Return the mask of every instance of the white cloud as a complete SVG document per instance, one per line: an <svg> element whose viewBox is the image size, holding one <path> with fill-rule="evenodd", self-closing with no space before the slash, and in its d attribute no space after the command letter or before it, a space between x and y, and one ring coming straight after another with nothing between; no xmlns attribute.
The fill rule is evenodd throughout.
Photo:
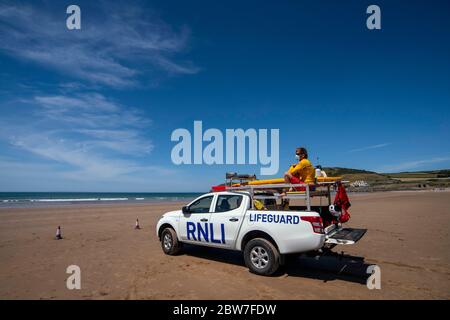
<svg viewBox="0 0 450 320"><path fill-rule="evenodd" d="M432 157L434 158L411 161L404 162L396 164L383 166L380 170L377 171L382 172L396 172L409 170L414 169L419 169L427 165L428 165L445 162L450 162L450 157Z"/></svg>
<svg viewBox="0 0 450 320"><path fill-rule="evenodd" d="M29 114L25 122L16 122L5 118L1 122L0 137L7 141L15 148L29 152L41 158L66 165L69 169L65 172L65 176L72 179L84 178L90 180L123 177L138 172L152 171L155 167L139 165L144 158L149 156L153 148L153 144L145 134L145 130L152 122L133 108L123 106L99 94L79 94L70 96L58 95L40 95L24 101L35 111Z"/></svg>
<svg viewBox="0 0 450 320"><path fill-rule="evenodd" d="M127 2L127 8L114 6L109 2L101 2L82 10L82 30L70 31L65 26L64 16L54 14L44 3L22 4L0 4L0 24L2 28L0 35L0 49L12 56L32 61L57 70L69 76L89 81L90 83L115 87L124 87L136 85L142 69L153 72L162 72L170 74L195 74L199 69L189 62L182 63L175 61L174 55L186 51L190 31L185 26L178 32L173 31L167 24L147 12L142 12L133 1Z"/></svg>
<svg viewBox="0 0 450 320"><path fill-rule="evenodd" d="M369 150L374 149L382 148L390 145L390 143L381 143L383 144L379 144L367 146L355 149L350 150L347 152L357 152Z"/></svg>
<svg viewBox="0 0 450 320"><path fill-rule="evenodd" d="M103 95L96 93L91 94L80 94L76 97L72 97L59 95L53 96L37 96L33 98L36 102L49 109L66 110L75 108L79 111L88 110L92 110L108 112L116 112L120 109L116 104L107 100Z"/></svg>
<svg viewBox="0 0 450 320"><path fill-rule="evenodd" d="M45 158L71 165L76 168L81 168L89 176L99 178L108 178L125 174L130 172L130 164L125 161L111 161L95 154L89 153L80 144L77 148L77 143L69 142L62 139L52 138L45 134L34 133L11 140L14 146L19 147L25 150Z"/></svg>
<svg viewBox="0 0 450 320"><path fill-rule="evenodd" d="M167 179L168 176L177 176L178 172L163 167L155 166L151 166L133 167L133 172L123 176L113 176L107 171L101 179L96 172L93 176L91 171L81 169L77 170L68 170L64 168L64 164L56 164L25 161L13 158L0 157L0 191L4 192L13 191L89 191L116 192L173 191L173 178ZM177 184L188 190L190 181L181 181ZM129 168L122 169L118 167L112 167L116 170L131 172ZM106 169L112 169L109 164ZM152 181L151 185L148 181Z"/></svg>
<svg viewBox="0 0 450 320"><path fill-rule="evenodd" d="M14 177L20 177L22 185L28 185L24 177L33 176L36 180L53 179L56 185L84 186L84 181L91 181L90 186L110 187L120 191L123 182L131 187L147 188L150 180L163 186L167 176L174 176L174 170L154 165L147 165L152 159L153 143L147 133L153 122L140 110L122 104L99 93L79 93L88 90L98 90L105 87L122 88L138 85L146 81L154 83L164 75L196 74L199 70L191 61L180 61L179 56L188 50L190 31L185 25L176 30L172 28L147 9L145 1L138 7L136 1L127 1L127 6L118 6L110 1L87 2L82 6L82 31L68 31L65 25L65 10L55 12L49 1L18 2L6 1L0 2L0 53L50 69L55 70L65 76L56 80L56 84L34 81L31 86L21 81L20 85L33 97L25 100L14 98L4 102L4 108L0 123L0 143L6 142L8 147L1 151L13 157L7 161L0 161L0 172L3 188L9 189L5 177L9 177L9 183L15 182ZM21 156L28 161L21 162Z"/></svg>
<svg viewBox="0 0 450 320"><path fill-rule="evenodd" d="M115 101L109 100L101 94L95 93L88 94L62 95L44 95L36 96L31 100L22 100L26 103L35 104L42 107L39 111L40 115L66 125L66 128L99 128L138 127L147 127L151 122L148 118L142 117L137 109L131 107L123 106Z"/></svg>

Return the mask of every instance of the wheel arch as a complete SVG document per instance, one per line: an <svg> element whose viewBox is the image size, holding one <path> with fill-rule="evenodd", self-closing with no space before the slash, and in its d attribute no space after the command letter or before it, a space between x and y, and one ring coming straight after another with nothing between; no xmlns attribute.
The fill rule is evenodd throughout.
<svg viewBox="0 0 450 320"><path fill-rule="evenodd" d="M174 230L177 235L178 238L178 234L176 228L171 224L166 222L164 223L159 227L158 232L158 237L160 241L161 239L161 235L164 229L167 228L172 228Z"/></svg>
<svg viewBox="0 0 450 320"><path fill-rule="evenodd" d="M260 230L253 230L248 232L247 232L242 239L240 245L240 249L243 251L247 243L251 240L257 238L262 238L272 243L278 251L280 253L280 249L277 243L271 235L264 231Z"/></svg>

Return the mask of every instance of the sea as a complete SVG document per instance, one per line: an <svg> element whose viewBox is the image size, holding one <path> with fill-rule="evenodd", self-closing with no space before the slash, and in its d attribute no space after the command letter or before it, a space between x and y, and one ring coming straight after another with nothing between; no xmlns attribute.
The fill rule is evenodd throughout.
<svg viewBox="0 0 450 320"><path fill-rule="evenodd" d="M186 203L202 194L200 193L117 193L89 192L0 192L0 208L45 206L60 205L114 203L122 203L169 202L173 201L176 202L181 201Z"/></svg>

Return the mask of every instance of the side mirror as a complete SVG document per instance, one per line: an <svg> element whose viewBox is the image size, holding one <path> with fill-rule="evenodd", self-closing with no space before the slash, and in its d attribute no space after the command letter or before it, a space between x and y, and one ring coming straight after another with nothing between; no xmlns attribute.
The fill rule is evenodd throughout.
<svg viewBox="0 0 450 320"><path fill-rule="evenodd" d="M182 213L185 214L189 214L190 212L189 207L187 206L183 206L182 209Z"/></svg>

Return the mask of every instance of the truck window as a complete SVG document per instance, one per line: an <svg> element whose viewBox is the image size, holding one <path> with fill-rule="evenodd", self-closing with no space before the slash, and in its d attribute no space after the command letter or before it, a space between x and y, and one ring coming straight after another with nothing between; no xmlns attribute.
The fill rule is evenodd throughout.
<svg viewBox="0 0 450 320"><path fill-rule="evenodd" d="M189 206L189 211L192 213L206 213L210 212L210 208L213 197L214 196L209 196L199 199Z"/></svg>
<svg viewBox="0 0 450 320"><path fill-rule="evenodd" d="M243 199L241 195L219 195L217 201L216 205L215 212L224 212L228 211L233 210L240 207L241 204Z"/></svg>

